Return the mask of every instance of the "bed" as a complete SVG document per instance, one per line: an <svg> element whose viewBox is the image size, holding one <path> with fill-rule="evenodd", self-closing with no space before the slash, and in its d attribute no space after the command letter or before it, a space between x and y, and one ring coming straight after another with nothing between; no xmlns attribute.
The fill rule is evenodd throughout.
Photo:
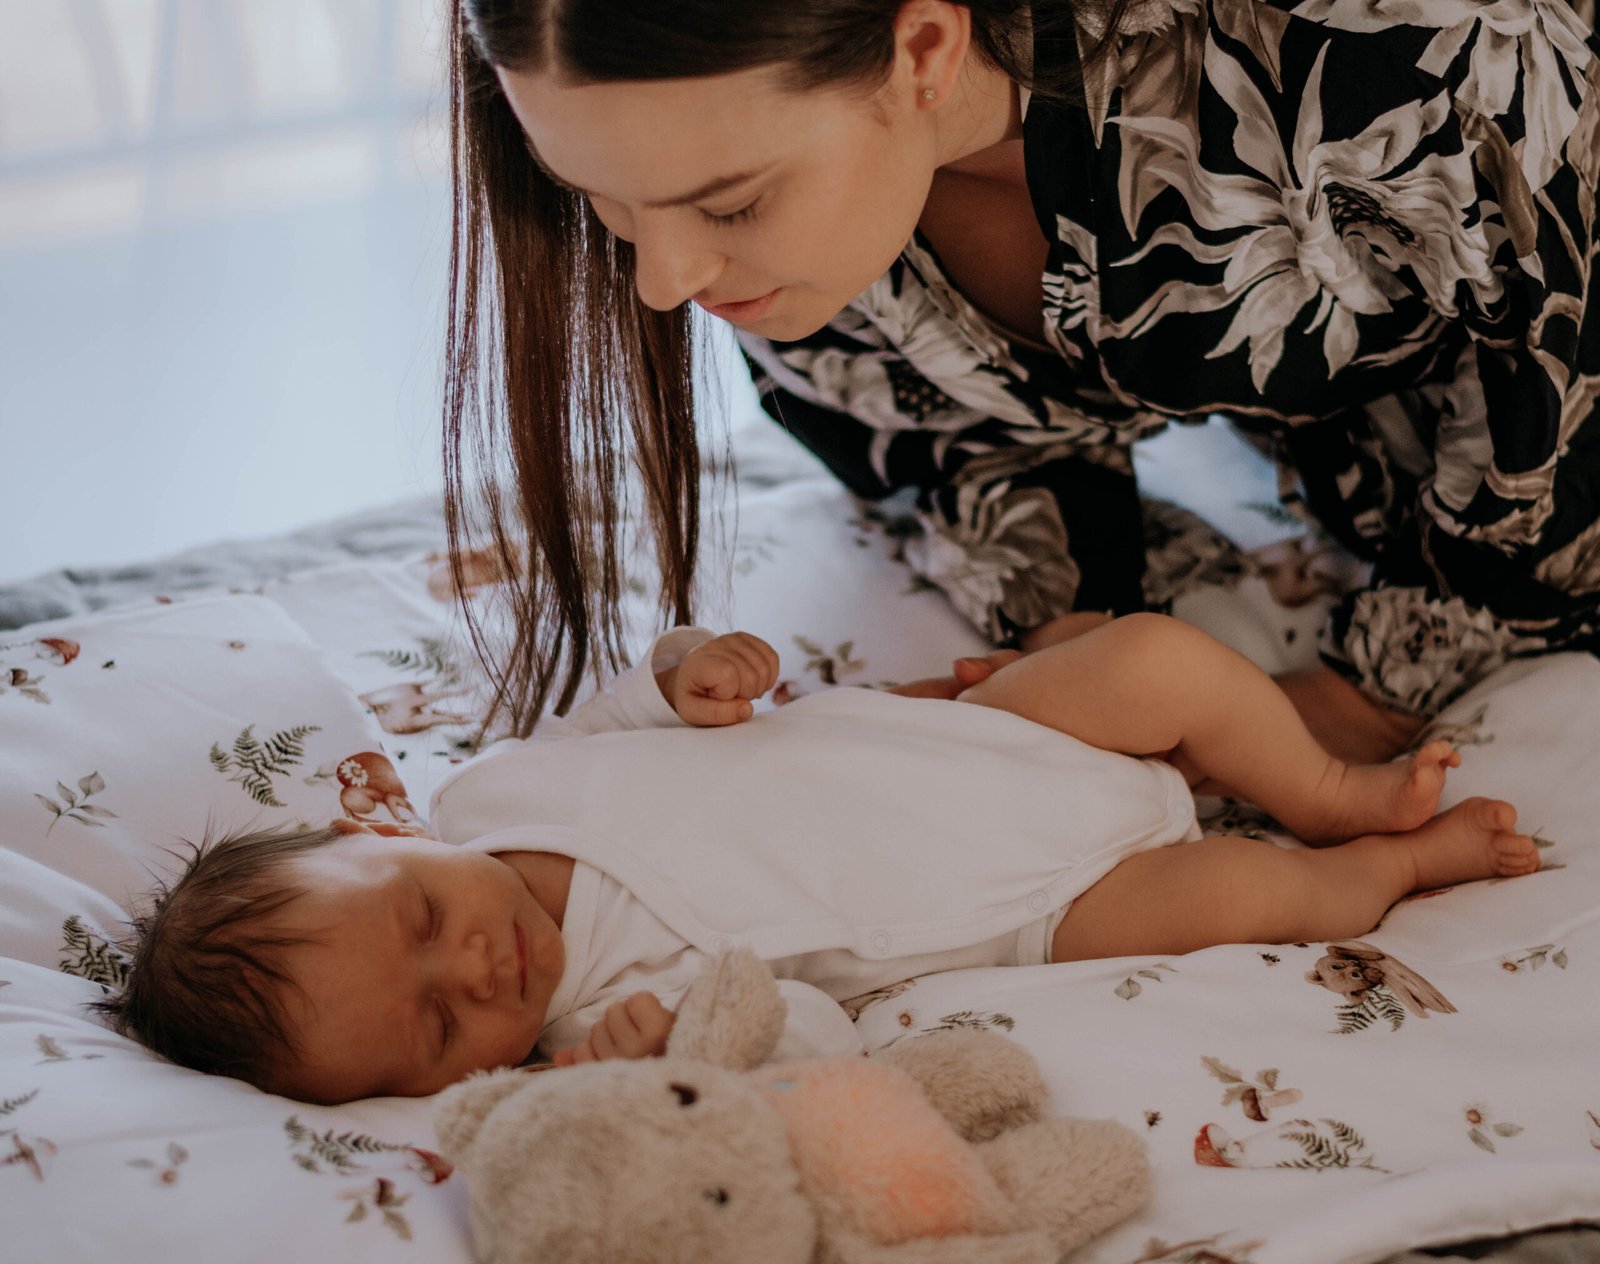
<svg viewBox="0 0 1600 1264"><path fill-rule="evenodd" d="M381 1099L321 1109L173 1067L110 1032L82 1008L118 983L129 903L209 830L293 820L406 819L425 809L432 786L466 755L483 687L462 639L438 557L443 531L434 505L414 501L259 545L210 547L148 568L63 572L0 588L0 1238L7 1261L328 1259L446 1263L471 1259L462 1182L436 1154L428 1100ZM1440 1256L1535 1264L1600 1260L1600 796L1600 661L1569 654L1510 666L1455 704L1424 736L1451 736L1464 754L1446 802L1479 792L1512 798L1544 847L1541 873L1409 898L1358 943L1224 946L1195 954L929 976L863 999L851 1011L869 1048L952 1025L1001 1029L1039 1057L1061 1113L1117 1118L1146 1137L1156 1180L1148 1207L1074 1257L1095 1264L1413 1264ZM983 648L973 632L905 567L906 506L856 502L773 426L737 425L729 545L712 559L708 623L751 629L781 650L783 698L837 685L880 685L940 671L952 656ZM1215 423L1164 435L1139 459L1150 502L1151 600L1214 632L1273 672L1312 661L1322 610L1361 567L1277 510L1267 463ZM1205 828L1287 839L1250 807L1203 799ZM641 599L632 619L637 646L650 636L651 609Z"/></svg>

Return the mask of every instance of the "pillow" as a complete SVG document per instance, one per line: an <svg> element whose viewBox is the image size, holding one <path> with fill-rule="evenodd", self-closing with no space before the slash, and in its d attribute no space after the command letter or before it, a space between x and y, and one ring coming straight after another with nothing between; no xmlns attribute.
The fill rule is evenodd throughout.
<svg viewBox="0 0 1600 1264"><path fill-rule="evenodd" d="M181 868L185 842L247 827L323 822L343 814L368 819L409 819L415 815L377 729L359 699L328 669L322 652L278 606L257 596L226 596L34 625L0 645L0 954L107 982L118 977L116 954L105 943L135 899Z"/></svg>
<svg viewBox="0 0 1600 1264"><path fill-rule="evenodd" d="M5 1206L5 1260L118 1260L147 1264L180 1259L413 1259L468 1264L471 1250L459 1216L462 1193L433 1149L429 1101L389 1099L325 1110L172 1065L110 1031L83 1008L123 978L124 962L114 943L132 900L179 867L183 840L250 826L322 822L345 814L385 820L410 813L373 717L302 629L279 606L259 596L229 595L36 625L0 639L0 1094L0 1206Z"/></svg>

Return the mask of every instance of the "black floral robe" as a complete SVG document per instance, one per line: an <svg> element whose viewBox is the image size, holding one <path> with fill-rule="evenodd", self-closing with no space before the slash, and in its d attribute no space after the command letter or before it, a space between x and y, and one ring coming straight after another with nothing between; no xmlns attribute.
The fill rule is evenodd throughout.
<svg viewBox="0 0 1600 1264"><path fill-rule="evenodd" d="M907 552L918 569L997 641L1073 609L1137 610L1144 605L1142 524L1129 447L1169 422L1221 412L1272 444L1288 497L1308 507L1346 547L1373 563L1372 582L1336 607L1319 648L1325 661L1387 705L1429 715L1507 659L1561 649L1600 650L1600 297L1595 201L1600 160L1600 46L1587 0L1224 0L1145 0L1087 88L1090 109L1033 96L1023 118L1027 181L1050 247L1038 344L996 329L950 283L920 232L886 274L817 334L787 344L739 334L765 406L863 497L916 487L924 531ZM1036 64L1077 53L1039 43Z"/></svg>

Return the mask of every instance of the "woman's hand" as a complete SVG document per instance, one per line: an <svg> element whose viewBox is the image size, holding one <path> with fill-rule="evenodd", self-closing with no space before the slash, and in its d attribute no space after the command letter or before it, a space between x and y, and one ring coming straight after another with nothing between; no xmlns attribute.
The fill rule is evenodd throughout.
<svg viewBox="0 0 1600 1264"><path fill-rule="evenodd" d="M1364 695L1357 686L1328 667L1320 666L1279 676L1274 679L1293 702L1306 726L1329 753L1348 763L1385 763L1407 748L1428 720L1379 706Z"/></svg>
<svg viewBox="0 0 1600 1264"><path fill-rule="evenodd" d="M724 726L739 723L753 715L753 701L771 689L778 679L779 657L770 644L748 633L738 632L715 637L690 650L678 665L655 675L663 695L687 724L705 727Z"/></svg>
<svg viewBox="0 0 1600 1264"><path fill-rule="evenodd" d="M556 1051L551 1058L554 1066L563 1067L616 1058L643 1058L663 1055L676 1015L665 1008L654 994L641 990L608 1007L603 1018L592 1026L588 1039L581 1045Z"/></svg>
<svg viewBox="0 0 1600 1264"><path fill-rule="evenodd" d="M1023 656L1019 650L1001 649L984 656L974 656L953 660L952 674L948 676L923 678L891 687L887 692L908 697L953 700L964 690L985 679L999 669Z"/></svg>
<svg viewBox="0 0 1600 1264"><path fill-rule="evenodd" d="M1111 621L1112 615L1102 612L1075 612L1057 618L1026 633L1019 639L1023 649L1001 649L982 656L975 656L953 660L952 675L919 679L893 687L888 692L907 697L953 699L966 689L986 679L996 671L1026 654L1075 637Z"/></svg>

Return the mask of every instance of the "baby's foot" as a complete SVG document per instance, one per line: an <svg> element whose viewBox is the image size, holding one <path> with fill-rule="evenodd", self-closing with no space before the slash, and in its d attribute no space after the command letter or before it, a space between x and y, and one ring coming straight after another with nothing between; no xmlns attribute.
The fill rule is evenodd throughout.
<svg viewBox="0 0 1600 1264"><path fill-rule="evenodd" d="M1431 741L1408 759L1385 764L1347 766L1336 790L1335 801L1327 815L1331 828L1314 832L1305 841L1345 840L1367 833L1399 833L1418 828L1434 816L1446 779L1447 769L1460 766L1461 756L1447 740Z"/></svg>
<svg viewBox="0 0 1600 1264"><path fill-rule="evenodd" d="M1400 845L1408 847L1416 868L1415 891L1488 878L1518 876L1534 872L1541 867L1537 847L1530 836L1514 832L1517 816L1514 806L1504 801L1474 796L1394 840Z"/></svg>

